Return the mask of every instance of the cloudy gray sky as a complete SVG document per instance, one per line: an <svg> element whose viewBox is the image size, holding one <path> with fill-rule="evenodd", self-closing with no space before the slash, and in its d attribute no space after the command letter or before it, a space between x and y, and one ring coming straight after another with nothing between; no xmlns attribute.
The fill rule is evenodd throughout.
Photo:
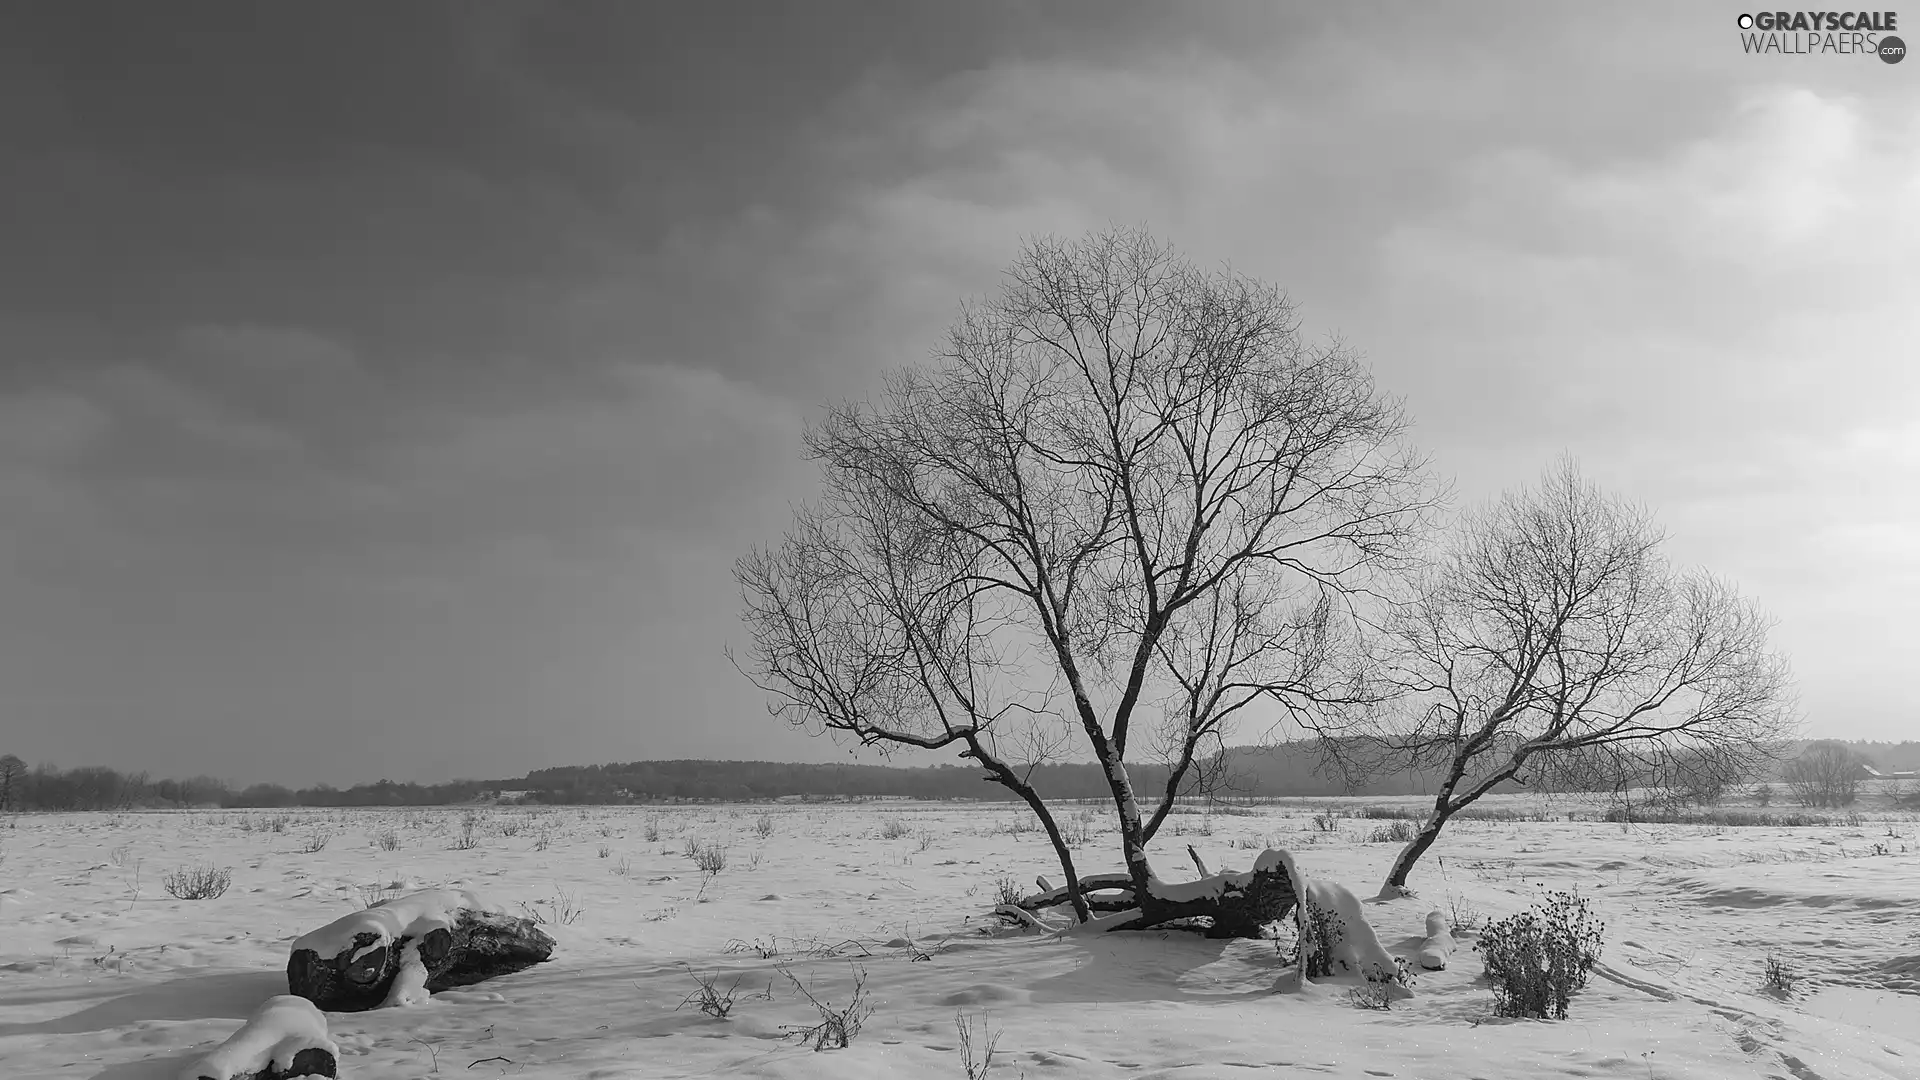
<svg viewBox="0 0 1920 1080"><path fill-rule="evenodd" d="M847 752L780 728L721 655L738 633L730 560L778 531L812 481L796 455L799 424L826 399L864 395L884 368L924 360L963 297L989 290L1025 235L1142 221L1202 262L1223 261L1287 287L1313 331L1339 334L1410 404L1420 440L1469 502L1526 481L1566 448L1600 481L1659 510L1677 557L1731 574L1776 614L1818 732L1879 739L1920 736L1920 628L1920 60L1890 67L1869 56L1743 56L1731 5L821 4L85 4L11 5L0 21L0 750L39 760L293 782L511 775L542 765L655 757L821 758Z"/></svg>

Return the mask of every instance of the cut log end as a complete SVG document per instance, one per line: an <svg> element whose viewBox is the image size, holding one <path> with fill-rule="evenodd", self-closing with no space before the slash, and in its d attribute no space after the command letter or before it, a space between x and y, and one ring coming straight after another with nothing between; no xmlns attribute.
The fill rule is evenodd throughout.
<svg viewBox="0 0 1920 1080"><path fill-rule="evenodd" d="M190 1080L295 1080L302 1077L338 1078L338 1061L332 1052L318 1048L309 1048L298 1051L292 1058L288 1068L284 1072L270 1063L263 1070L218 1076L210 1072L199 1072Z"/></svg>
<svg viewBox="0 0 1920 1080"><path fill-rule="evenodd" d="M1444 970L1454 949L1454 942L1450 920L1445 912L1435 910L1428 915L1426 922L1427 933L1418 956L1420 965L1427 970Z"/></svg>
<svg viewBox="0 0 1920 1080"><path fill-rule="evenodd" d="M178 1074L179 1080L286 1080L297 1076L338 1077L338 1048L328 1034L326 1017L308 1001L295 996L275 996L262 1003L240 1028L206 1054L199 1057Z"/></svg>

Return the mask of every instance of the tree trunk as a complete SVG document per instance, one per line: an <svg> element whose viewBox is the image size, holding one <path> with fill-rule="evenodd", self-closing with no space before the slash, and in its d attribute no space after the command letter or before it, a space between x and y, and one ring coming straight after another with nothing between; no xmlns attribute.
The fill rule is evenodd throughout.
<svg viewBox="0 0 1920 1080"><path fill-rule="evenodd" d="M1030 802L1040 819L1052 845L1062 869L1070 902L1075 912L1077 920L1084 923L1091 918L1091 910L1081 887L1070 850L1052 815L1036 795Z"/></svg>
<svg viewBox="0 0 1920 1080"><path fill-rule="evenodd" d="M1257 860L1253 869L1237 873L1218 873L1194 882L1171 885L1150 879L1147 889L1137 889L1131 874L1092 875L1078 881L1092 910L1108 913L1139 909L1139 917L1111 925L1107 930L1142 930L1179 920L1203 918L1210 920L1208 937L1262 938L1264 925L1283 919L1297 903L1291 878L1277 852L1266 852ZM1067 889L1061 888L1024 899L1017 906L1032 911L1066 902Z"/></svg>
<svg viewBox="0 0 1920 1080"><path fill-rule="evenodd" d="M1084 923L1091 918L1091 911L1080 886L1070 850L1050 810L1034 788L1023 780L1014 770L990 754L977 738L968 739L967 756L972 756L991 772L993 780L1017 794L1034 812L1048 835L1067 883L1066 894L1074 909L1077 920Z"/></svg>
<svg viewBox="0 0 1920 1080"><path fill-rule="evenodd" d="M1148 895L1152 875L1140 810L1124 764L1110 745L1102 746L1101 763L1106 774L1118 816L1123 853L1132 887L1136 895Z"/></svg>
<svg viewBox="0 0 1920 1080"><path fill-rule="evenodd" d="M1392 864L1382 894L1400 893L1406 891L1406 882L1415 863L1433 845L1447 820L1501 783L1514 777L1526 759L1524 748L1512 756L1507 766L1478 782L1465 794L1456 799L1452 796L1464 772L1466 761L1465 757L1457 757L1436 798L1433 812L1412 841L1405 846Z"/></svg>
<svg viewBox="0 0 1920 1080"><path fill-rule="evenodd" d="M1405 891L1407 880L1414 865L1436 840L1447 818L1448 811L1443 808L1436 808L1414 838L1400 852L1392 864L1385 883L1387 892Z"/></svg>
<svg viewBox="0 0 1920 1080"><path fill-rule="evenodd" d="M548 959L556 942L529 919L470 909L460 909L452 927L434 929L421 938L416 949L426 972L425 988L432 992L470 984L524 969ZM328 1011L362 1011L382 1006L401 968L403 951L412 938L403 937L383 943L377 934L362 932L354 937L350 946L333 956L321 956L312 949L296 949L287 965L289 991Z"/></svg>

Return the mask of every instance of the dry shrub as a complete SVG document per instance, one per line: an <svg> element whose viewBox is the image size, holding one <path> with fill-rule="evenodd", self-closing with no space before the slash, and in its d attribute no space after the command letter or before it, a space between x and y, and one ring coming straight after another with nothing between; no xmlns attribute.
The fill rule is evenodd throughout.
<svg viewBox="0 0 1920 1080"><path fill-rule="evenodd" d="M1333 974L1333 950L1345 937L1345 923L1337 912L1314 903L1310 898L1301 901L1302 931L1297 945L1305 976L1309 978L1327 977Z"/></svg>
<svg viewBox="0 0 1920 1080"><path fill-rule="evenodd" d="M725 869L728 861L726 849L716 842L709 841L696 846L692 856L696 865L707 877L712 878Z"/></svg>
<svg viewBox="0 0 1920 1080"><path fill-rule="evenodd" d="M1763 973L1763 988L1780 996L1790 995L1799 977L1794 968L1778 956L1771 953L1765 957Z"/></svg>
<svg viewBox="0 0 1920 1080"><path fill-rule="evenodd" d="M1406 843L1412 841L1416 831L1412 822L1405 819L1394 819L1388 825L1377 827L1370 832L1367 842L1376 843Z"/></svg>
<svg viewBox="0 0 1920 1080"><path fill-rule="evenodd" d="M232 875L229 869L208 865L197 867L184 867L167 874L163 879L163 887L169 895L181 900L201 900L218 898L231 886Z"/></svg>
<svg viewBox="0 0 1920 1080"><path fill-rule="evenodd" d="M789 1026L785 1028L788 1036L808 1045L815 1051L848 1047L858 1033L864 1021L874 1011L864 992L865 970L855 966L853 986L850 1003L841 1009L822 1002L789 970L781 968L781 972L817 1011L821 1019L818 1024Z"/></svg>
<svg viewBox="0 0 1920 1080"><path fill-rule="evenodd" d="M1495 998L1496 1016L1566 1020L1571 994L1587 985L1603 945L1604 923L1591 913L1587 899L1572 891L1550 891L1543 902L1487 926L1474 946L1482 956Z"/></svg>
<svg viewBox="0 0 1920 1080"><path fill-rule="evenodd" d="M1410 988L1416 979L1416 974L1410 962L1403 957L1395 956L1393 970L1382 969L1377 966L1371 967L1364 973L1364 984L1349 989L1347 1000L1356 1007L1367 1010L1389 1011L1396 996L1393 989L1397 986Z"/></svg>
<svg viewBox="0 0 1920 1080"><path fill-rule="evenodd" d="M997 892L998 903L1003 906L1016 906L1025 898L1026 894L1017 880L1010 876L1002 876L996 881L995 885Z"/></svg>

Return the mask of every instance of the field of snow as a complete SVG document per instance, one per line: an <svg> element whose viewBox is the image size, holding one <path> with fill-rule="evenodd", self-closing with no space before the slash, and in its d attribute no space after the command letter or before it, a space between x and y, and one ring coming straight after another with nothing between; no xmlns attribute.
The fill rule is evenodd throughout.
<svg viewBox="0 0 1920 1080"><path fill-rule="evenodd" d="M414 1006L327 1016L345 1077L668 1078L672 1077L967 1078L958 1025L972 1032L976 1065L988 1038L999 1039L989 1075L1009 1080L1277 1076L1445 1078L1918 1078L1920 1069L1920 829L1915 816L1869 812L1852 824L1796 828L1610 824L1556 820L1454 822L1414 874L1419 897L1364 905L1382 945L1412 959L1435 907L1504 916L1551 888L1578 887L1608 924L1601 970L1563 1022L1498 1020L1470 941L1387 1012L1357 1009L1340 984L1276 994L1281 965L1271 942L1216 941L1181 932L1052 937L989 916L1002 878L1026 886L1059 870L1029 815L1004 806L873 802L672 808L485 809L468 830L462 809L20 815L0 819L0 1076L170 1080L286 987L284 968L293 939L387 894L431 886L470 889L497 905L541 919L559 944L550 963ZM1245 869L1266 846L1292 850L1303 872L1373 897L1398 844L1367 840L1381 820L1313 820L1324 810L1411 800L1324 800L1174 816L1155 843L1156 868L1168 882L1196 877L1184 849L1191 843L1213 869ZM871 1012L848 1048L816 1052L787 1035L820 1019L794 980L827 1006L848 1006L857 982ZM1110 819L1097 808L1064 816L1089 834L1076 848L1083 873L1121 868ZM195 865L231 869L231 887L215 900L175 900L162 888L165 875ZM699 976L738 991L726 1020L683 1006ZM1761 985L1769 954L1801 977L1785 996ZM707 875L693 855L723 851L725 867Z"/></svg>

